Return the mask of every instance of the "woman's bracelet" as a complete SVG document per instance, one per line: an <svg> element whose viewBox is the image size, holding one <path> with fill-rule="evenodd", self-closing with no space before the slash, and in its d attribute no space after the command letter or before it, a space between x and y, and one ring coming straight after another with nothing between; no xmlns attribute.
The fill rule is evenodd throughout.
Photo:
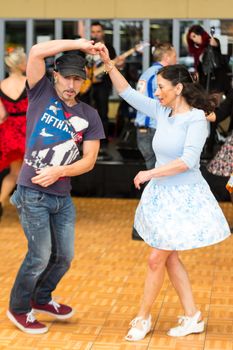
<svg viewBox="0 0 233 350"><path fill-rule="evenodd" d="M108 63L104 64L104 71L107 75L108 74L111 72L115 65L113 61L112 60Z"/></svg>

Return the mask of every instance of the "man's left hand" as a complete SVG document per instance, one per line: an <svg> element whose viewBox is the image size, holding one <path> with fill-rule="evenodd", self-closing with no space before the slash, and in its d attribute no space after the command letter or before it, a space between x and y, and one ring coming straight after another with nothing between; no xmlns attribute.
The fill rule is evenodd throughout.
<svg viewBox="0 0 233 350"><path fill-rule="evenodd" d="M54 183L62 176L61 171L61 167L59 166L52 166L54 167L49 167L42 169L36 171L36 174L38 174L31 179L32 183L39 185L43 187L47 187L53 184Z"/></svg>

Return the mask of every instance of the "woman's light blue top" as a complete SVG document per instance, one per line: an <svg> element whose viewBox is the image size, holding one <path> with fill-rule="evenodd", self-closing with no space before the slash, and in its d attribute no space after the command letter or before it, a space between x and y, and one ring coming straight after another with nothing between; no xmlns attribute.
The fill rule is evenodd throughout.
<svg viewBox="0 0 233 350"><path fill-rule="evenodd" d="M187 171L171 176L167 176L154 179L158 185L167 185L192 184L202 182L203 178L199 169L200 165L200 155L208 134L207 121L203 110L193 108L188 112L170 116L171 110L170 108L162 106L159 101L146 97L130 87L129 87L121 93L120 96L136 109L149 116L155 118L156 122L156 132L153 141L153 148L156 155L156 168L165 165L174 160L181 159L188 167Z"/></svg>

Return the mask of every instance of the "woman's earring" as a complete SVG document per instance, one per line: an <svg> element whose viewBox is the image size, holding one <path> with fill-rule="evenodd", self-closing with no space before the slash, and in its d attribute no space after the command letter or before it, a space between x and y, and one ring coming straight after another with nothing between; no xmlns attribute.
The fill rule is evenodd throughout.
<svg viewBox="0 0 233 350"><path fill-rule="evenodd" d="M57 77L54 77L54 82L56 85L57 81Z"/></svg>

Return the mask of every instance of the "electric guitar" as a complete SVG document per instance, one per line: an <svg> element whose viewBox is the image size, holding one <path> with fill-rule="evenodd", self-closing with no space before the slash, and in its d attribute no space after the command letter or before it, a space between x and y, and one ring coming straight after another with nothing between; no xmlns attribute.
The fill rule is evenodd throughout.
<svg viewBox="0 0 233 350"><path fill-rule="evenodd" d="M104 64L99 65L101 66L96 67L94 66L90 68L87 68L87 78L83 83L81 87L80 94L82 94L86 93L90 89L92 85L101 81L101 76L105 73L104 68ZM131 55L135 52L142 52L144 48L149 46L151 45L147 42L141 42L134 47L130 49L118 56L112 60L113 64L116 64L118 60L119 59L123 58L124 59ZM100 80L97 79L99 78Z"/></svg>

